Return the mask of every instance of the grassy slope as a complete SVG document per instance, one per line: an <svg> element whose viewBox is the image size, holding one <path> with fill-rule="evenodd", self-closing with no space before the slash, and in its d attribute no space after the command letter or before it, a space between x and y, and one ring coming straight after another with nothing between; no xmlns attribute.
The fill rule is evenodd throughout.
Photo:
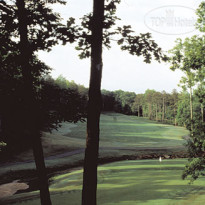
<svg viewBox="0 0 205 205"><path fill-rule="evenodd" d="M184 128L167 125L160 124L152 121L134 116L129 116L117 114L111 114L109 115L103 115L101 119L101 130L102 132L101 136L102 146L104 142L105 143L110 146L139 147L167 147L178 146L183 144L182 136L188 134Z"/></svg>
<svg viewBox="0 0 205 205"><path fill-rule="evenodd" d="M183 141L181 137L189 134L185 129L180 127L176 127L169 125L162 124L142 118L139 118L135 116L129 116L116 113L105 113L101 115L101 122L100 127L101 131L100 144L103 147L122 147L126 148L145 147L170 147L179 146L183 145ZM86 123L78 123L76 127L71 128L72 132L66 134L67 137L72 138L78 139L80 140L85 139L85 135Z"/></svg>
<svg viewBox="0 0 205 205"><path fill-rule="evenodd" d="M119 157L125 155L142 155L152 153L154 151L140 151L139 148L143 149L146 148L158 148L169 149L173 152L184 150L183 144L186 142L182 138L182 136L188 135L188 131L181 127L177 127L169 125L162 124L142 118L139 118L135 116L128 116L116 113L105 113L101 115L101 122L100 127L101 131L100 142L100 158L109 157ZM75 124L67 123L63 123L59 131L54 131L52 134L46 133L43 140L45 156L54 155L60 153L81 149L85 147L86 127L86 123L79 123ZM83 150L81 153L54 159L47 159L46 161L47 167L70 165L83 159L84 155ZM8 171L12 171L26 169L35 169L34 163L27 163L26 165L18 164L9 166L5 166L0 169L0 175ZM17 157L19 161L32 159L32 151L30 155L27 152ZM163 153L166 151L162 151L158 153Z"/></svg>
<svg viewBox="0 0 205 205"><path fill-rule="evenodd" d="M133 161L119 162L105 165L100 167L99 172L99 176L98 204L135 204L139 201L139 204L148 203L166 204L166 200L174 202L175 198L178 200L181 194L185 197L187 193L192 192L187 183L180 180L181 170L185 162L184 160L164 161L160 168L157 160L148 160L146 161ZM137 148L170 148L173 150L183 149L183 142L182 137L189 134L184 128L161 124L141 118L114 113L106 113L101 115L101 128L100 157L113 156L119 156L127 154L138 154ZM46 134L44 141L44 147L48 155L63 151L71 151L77 149L83 148L85 144L85 132L86 124L79 123L75 126L70 124L64 123L62 128L57 132L50 134ZM53 204L66 204L69 200L69 204L80 204L82 176L82 170L78 170L64 175L60 175L53 178L53 182L50 188L52 193ZM47 165L52 166L67 164L83 159L83 153L76 155L53 160L47 160ZM37 192L14 195L12 198L17 202L19 197L26 197L35 196ZM33 168L28 164L23 167L21 163L12 167L13 170L27 168L25 169ZM35 199L22 204L39 204L39 200ZM203 189L203 187L196 185L193 190ZM11 169L11 166L6 168Z"/></svg>
<svg viewBox="0 0 205 205"><path fill-rule="evenodd" d="M169 204L178 205L185 204L189 205L204 204L205 196L205 179L198 180L193 185L189 185L187 180L183 181L180 177L186 160L180 159L176 160L163 160L161 164L156 160L125 161L112 163L105 165L99 167L98 194L98 205L132 205L137 204L162 205ZM82 170L77 170L70 173L64 174L54 177L50 188L52 195L52 200L54 205L62 204L80 205L82 181ZM16 204L29 205L35 205L39 204L39 200L35 199ZM17 196L16 201L19 196L25 196L25 194Z"/></svg>

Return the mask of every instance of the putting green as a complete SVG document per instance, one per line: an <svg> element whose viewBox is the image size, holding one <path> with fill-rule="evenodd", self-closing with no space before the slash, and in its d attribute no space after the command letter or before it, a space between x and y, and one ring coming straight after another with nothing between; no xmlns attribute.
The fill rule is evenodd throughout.
<svg viewBox="0 0 205 205"><path fill-rule="evenodd" d="M163 160L161 163L157 160L149 160L127 161L117 162L104 165L99 167L98 172L99 177L98 180L98 195L97 199L99 205L133 205L137 204L164 205L181 205L188 204L193 205L200 204L204 204L205 198L205 178L201 178L191 185L189 185L189 180L181 180L181 174L186 161L185 159L178 159L176 160ZM76 205L81 205L82 174L82 170L77 170L70 173L59 175L53 178L53 179L50 189L52 196L53 205L63 204ZM19 203L18 204L30 205L39 204L39 200L35 199ZM28 193L21 196L27 196L32 193Z"/></svg>

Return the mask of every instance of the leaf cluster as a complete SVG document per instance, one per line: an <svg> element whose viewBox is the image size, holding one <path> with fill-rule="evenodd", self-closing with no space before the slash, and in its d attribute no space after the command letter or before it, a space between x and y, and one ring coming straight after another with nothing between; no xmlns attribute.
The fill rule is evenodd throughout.
<svg viewBox="0 0 205 205"><path fill-rule="evenodd" d="M103 47L110 49L113 41L119 45L123 51L128 51L132 55L143 56L146 63L150 63L153 57L158 61L167 61L167 57L162 51L162 50L152 38L150 33L141 34L137 36L133 35L132 29L130 25L126 25L122 27L117 27L116 24L121 19L116 16L116 12L117 6L120 2L120 0L107 0L105 2L103 28ZM95 26L92 13L86 15L82 18L82 22L80 27L78 28L79 36L77 44L76 49L80 51L79 57L82 59L90 57L91 53L92 35L93 26Z"/></svg>

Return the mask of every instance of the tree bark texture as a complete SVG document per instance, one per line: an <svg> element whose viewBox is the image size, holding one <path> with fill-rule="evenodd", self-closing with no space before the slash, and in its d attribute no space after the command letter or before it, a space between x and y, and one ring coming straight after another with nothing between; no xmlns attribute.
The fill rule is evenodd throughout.
<svg viewBox="0 0 205 205"><path fill-rule="evenodd" d="M82 199L82 205L96 205L97 180L97 168L98 160L99 140L99 136L100 128L99 130L100 114L102 105L101 94L101 89L102 67L102 48L103 32L104 10L104 0L94 0L93 11L92 33L91 54L91 71L90 75L89 96L88 108L87 127L87 134L85 155L84 164L83 182Z"/></svg>

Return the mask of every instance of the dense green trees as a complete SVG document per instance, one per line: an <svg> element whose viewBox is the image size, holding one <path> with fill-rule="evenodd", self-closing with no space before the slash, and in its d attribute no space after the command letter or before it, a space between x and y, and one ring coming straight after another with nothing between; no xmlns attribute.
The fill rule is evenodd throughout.
<svg viewBox="0 0 205 205"><path fill-rule="evenodd" d="M50 68L40 61L35 54L38 50L44 50L49 51L51 47L60 42L64 44L67 42L73 42L75 37L75 28L72 27L73 19L68 20L67 25L62 25L60 15L55 13L48 7L43 0L37 1L25 0L7 1L2 0L0 3L0 10L1 14L0 23L0 38L1 42L0 57L1 66L0 69L0 95L1 99L0 106L0 111L1 119L3 123L1 136L8 144L8 148L18 147L17 144L22 145L27 144L32 146L39 180L40 194L42 204L51 204L48 188L48 182L46 174L45 166L41 141L41 131L45 129L52 129L57 127L60 122L64 120L75 122L84 117L84 103L81 102L81 98L79 94L67 89L63 89L45 80L44 75L48 73ZM57 1L60 3L66 3L62 1Z"/></svg>
<svg viewBox="0 0 205 205"><path fill-rule="evenodd" d="M105 111L112 111L130 115L136 115L140 117L144 117L165 123L182 126L189 128L190 124L190 118L187 116L190 115L189 95L187 99L187 93L185 90L178 94L177 90L173 89L172 93L166 93L165 91L159 92L152 90L147 89L144 94L136 94L132 92L128 92L120 90L112 91L102 90L103 107L102 110ZM193 110L198 110L200 105L194 101L193 106ZM198 92L194 91L194 99L198 99L197 96ZM196 118L196 114L194 114L194 118Z"/></svg>
<svg viewBox="0 0 205 205"><path fill-rule="evenodd" d="M133 92L129 92L120 90L114 91L102 90L102 111L108 111L121 113L131 115L135 115L140 117L144 117L161 122L176 125L183 126L189 129L191 125L190 116L190 96L187 91L183 91L179 93L174 89L170 94L164 91L160 92L153 90L147 89L144 94L136 94ZM67 87L78 91L79 95L85 100L85 104L87 104L88 89L81 85L77 85L74 81L70 81L66 80L63 76L59 76L54 82L59 85L63 88ZM202 121L201 116L201 109L200 96L204 94L200 89L196 88L193 93L193 120Z"/></svg>
<svg viewBox="0 0 205 205"><path fill-rule="evenodd" d="M64 43L69 42L73 42L75 36L74 34L75 28L72 27L73 18L69 20L66 25L62 25L60 15L53 12L50 8L46 6L45 1L26 1L23 10L20 12L18 11L17 2L9 1L0 1L0 8L1 15L0 36L1 45L0 54L0 91L1 101L0 112L5 121L6 120L4 116L7 116L7 121L6 126L12 124L9 120L15 119L15 116L8 117L10 115L14 115L14 110L20 110L19 113L23 108L23 102L30 98L26 95L31 95L30 92L33 89L35 101L36 100L40 99L42 77L50 71L50 68L40 61L34 53L39 50L45 50L49 51L53 46L60 42ZM28 60L26 68L22 70L22 63ZM26 59L21 58L23 52ZM20 19L24 22L20 25ZM25 86L25 83L33 85ZM4 135L8 138L9 134ZM59 1L60 3L64 3L63 1ZM16 112L16 116L20 116Z"/></svg>
<svg viewBox="0 0 205 205"><path fill-rule="evenodd" d="M179 93L175 88L170 94L164 91L160 92L153 90L147 89L144 94L137 94L133 92L129 92L121 90L111 91L106 90L102 90L102 111L108 111L121 113L131 115L135 115L139 117L144 117L161 122L176 125L183 126L189 129L191 125L190 114L190 96L188 91L184 90ZM204 94L202 89L195 88L193 95L193 121L202 121L201 114L201 95L203 98ZM88 89L81 85L77 85L75 82L66 80L64 77L60 76L54 81L59 85L65 88L67 86L69 89L69 85L75 85L70 87L74 87L83 98L87 104ZM79 91L83 89L83 92Z"/></svg>
<svg viewBox="0 0 205 205"><path fill-rule="evenodd" d="M185 178L189 175L191 175L193 181L200 176L204 176L204 167L205 163L204 159L205 141L205 125L204 121L205 89L205 69L204 65L205 59L204 57L205 53L205 39L203 34L197 36L193 36L190 38L186 38L183 42L180 38L176 41L176 45L171 51L170 61L172 70L179 69L183 71L185 75L181 80L181 84L185 91L187 88L189 91L189 109L187 109L187 105L188 95L187 93L181 98L178 110L177 118L180 119L180 122L185 124L190 131L190 139L188 143L188 147L190 156L189 162L186 166L183 174L183 178ZM196 27L202 32L204 32L204 24L205 2L202 2L196 12L198 16L197 23Z"/></svg>

